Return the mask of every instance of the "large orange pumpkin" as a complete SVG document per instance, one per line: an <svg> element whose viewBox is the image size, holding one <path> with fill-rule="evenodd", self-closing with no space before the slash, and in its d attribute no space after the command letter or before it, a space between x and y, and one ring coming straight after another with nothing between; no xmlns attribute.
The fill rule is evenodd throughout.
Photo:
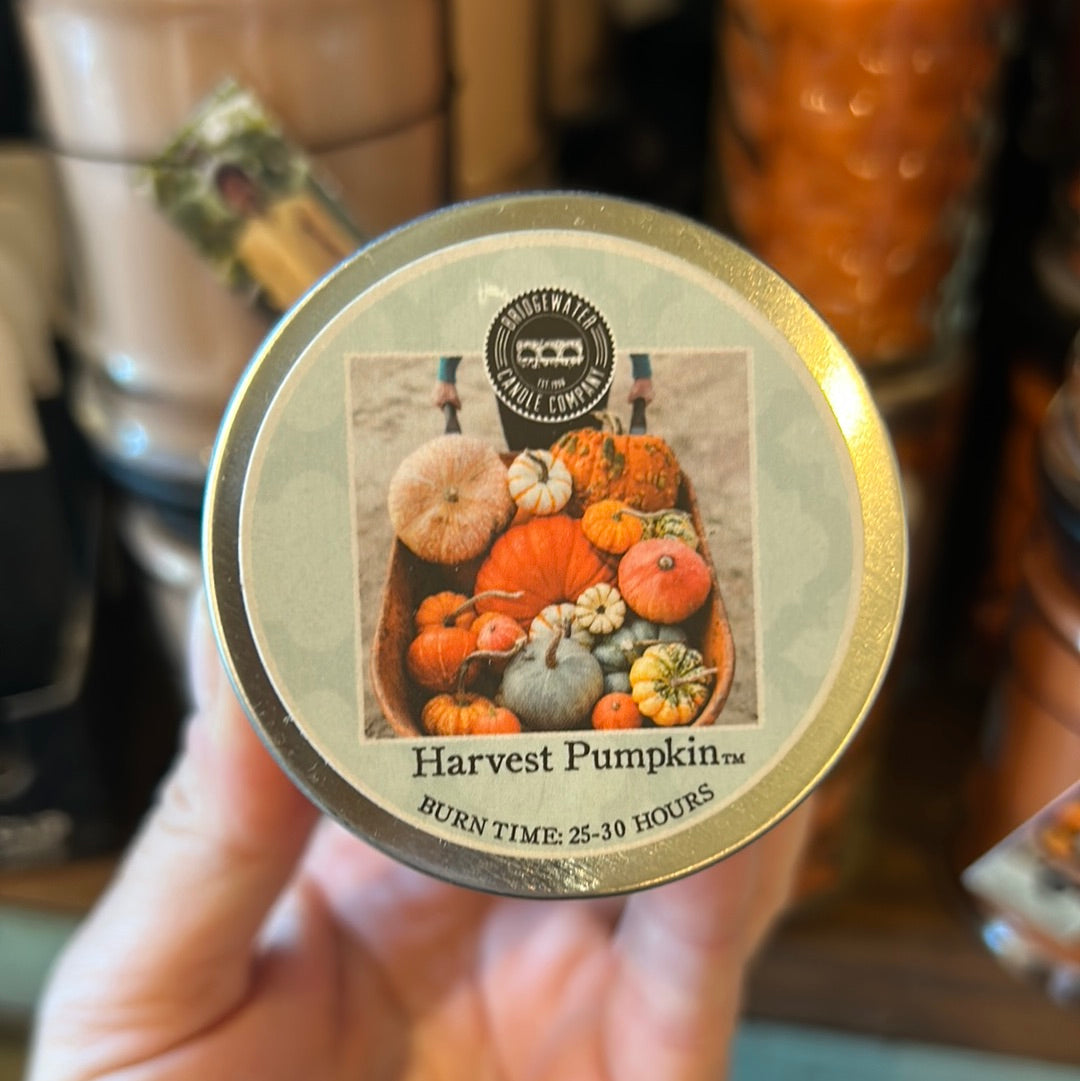
<svg viewBox="0 0 1080 1081"><path fill-rule="evenodd" d="M676 456L668 444L659 436L644 434L624 434L617 418L605 414L605 429L577 429L563 435L551 449L555 457L565 463L572 475L576 500L583 508L606 499L618 499L635 508L646 511L666 509L675 506L678 494L681 472Z"/></svg>
<svg viewBox="0 0 1080 1081"><path fill-rule="evenodd" d="M613 561L593 547L582 532L580 521L561 515L536 518L511 528L497 539L477 574L476 589L478 593L493 590L509 592L521 591L521 596L513 599L488 598L478 601L480 611L500 611L526 624L549 605L574 602L588 588L601 582L614 583L616 573Z"/></svg>

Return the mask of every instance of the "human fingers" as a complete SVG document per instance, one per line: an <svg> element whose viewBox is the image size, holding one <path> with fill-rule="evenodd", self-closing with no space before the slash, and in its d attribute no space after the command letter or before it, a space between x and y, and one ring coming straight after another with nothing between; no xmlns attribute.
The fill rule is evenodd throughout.
<svg viewBox="0 0 1080 1081"><path fill-rule="evenodd" d="M744 954L742 936L754 904L761 857L754 844L726 859L683 880L635 895L628 901L614 941L620 963L604 1017L605 1055L611 1076L623 1081L651 1078L689 1079L722 1077L740 1001Z"/></svg>
<svg viewBox="0 0 1080 1081"><path fill-rule="evenodd" d="M495 902L490 895L458 887L413 869L390 858L330 821L322 822L304 860L303 877L317 885L336 921L375 964L392 989L398 1003L410 1014L420 1015L470 968L483 920Z"/></svg>
<svg viewBox="0 0 1080 1081"><path fill-rule="evenodd" d="M817 798L812 795L783 820L754 843L760 854L755 902L747 915L747 921L741 936L745 961L749 961L762 945L790 901L798 868L812 827Z"/></svg>
<svg viewBox="0 0 1080 1081"><path fill-rule="evenodd" d="M41 1013L34 1078L65 1077L65 1053L84 1075L94 1076L86 1055L101 1055L107 1067L137 1054L146 1057L204 1030L239 1004L249 989L253 943L263 920L292 873L316 815L313 808L281 773L244 718L215 651L206 613L200 606L191 636L192 678L196 706L179 759L105 897L74 939L51 980Z"/></svg>

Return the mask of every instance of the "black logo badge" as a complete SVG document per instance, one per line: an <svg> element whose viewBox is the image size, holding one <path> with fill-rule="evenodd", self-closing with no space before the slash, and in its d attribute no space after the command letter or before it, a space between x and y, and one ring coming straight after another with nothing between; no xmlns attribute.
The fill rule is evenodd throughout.
<svg viewBox="0 0 1080 1081"><path fill-rule="evenodd" d="M593 410L608 394L614 375L614 342L605 320L591 303L572 293L558 288L542 288L519 295L498 313L488 333L485 352L487 374L497 398L516 414L534 421L556 423L575 419Z"/></svg>

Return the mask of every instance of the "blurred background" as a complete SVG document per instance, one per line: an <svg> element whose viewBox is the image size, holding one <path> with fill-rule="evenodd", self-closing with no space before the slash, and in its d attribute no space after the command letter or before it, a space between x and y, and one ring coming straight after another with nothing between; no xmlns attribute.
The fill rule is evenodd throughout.
<svg viewBox="0 0 1080 1081"><path fill-rule="evenodd" d="M1080 376L1072 365L1080 306L1080 4L1060 0L358 0L4 0L0 17L0 1026L0 1076L18 1076L23 1034L46 964L101 888L172 758L186 705L182 673L188 608L199 585L199 514L209 450L233 384L272 323L273 313L224 283L145 194L145 172L203 100L228 77L254 92L357 232L367 237L451 201L519 189L566 188L614 193L676 210L729 234L773 266L816 306L854 355L891 430L904 479L912 546L911 597L896 663L860 738L823 785L792 911L752 973L735 1077L1080 1077L1080 921L1049 922L963 885L963 869L1057 799L1056 848L1036 869L1038 895L1080 909L1080 798L1060 800L1080 779Z"/></svg>

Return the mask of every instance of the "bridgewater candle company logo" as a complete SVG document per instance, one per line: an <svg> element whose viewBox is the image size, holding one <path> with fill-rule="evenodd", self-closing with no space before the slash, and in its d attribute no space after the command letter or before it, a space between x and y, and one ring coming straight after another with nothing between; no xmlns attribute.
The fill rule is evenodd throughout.
<svg viewBox="0 0 1080 1081"><path fill-rule="evenodd" d="M534 421L554 423L579 418L605 403L614 375L614 343L606 321L589 301L563 289L542 288L518 295L499 312L488 331L485 353L487 374L498 400L513 412Z"/></svg>

